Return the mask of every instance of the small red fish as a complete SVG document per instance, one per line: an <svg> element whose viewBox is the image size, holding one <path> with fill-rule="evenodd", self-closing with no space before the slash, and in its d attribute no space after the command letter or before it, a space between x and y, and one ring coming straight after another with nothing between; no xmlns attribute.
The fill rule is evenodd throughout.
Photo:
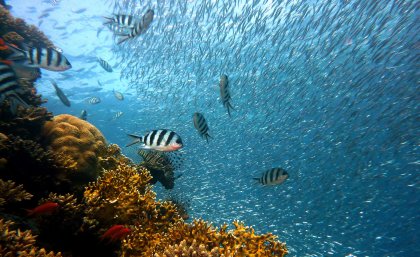
<svg viewBox="0 0 420 257"><path fill-rule="evenodd" d="M126 235L130 233L132 231L128 228L126 228L122 225L115 225L110 228L101 236L101 240L108 239L112 242L122 238Z"/></svg>
<svg viewBox="0 0 420 257"><path fill-rule="evenodd" d="M114 233L110 239L110 241L112 241L113 242L121 239L132 232L131 231L129 228L122 228L122 229L115 233Z"/></svg>
<svg viewBox="0 0 420 257"><path fill-rule="evenodd" d="M56 210L59 206L59 204L54 202L47 202L43 204L42 204L31 210L27 210L28 212L27 214L28 216L46 214L50 214Z"/></svg>

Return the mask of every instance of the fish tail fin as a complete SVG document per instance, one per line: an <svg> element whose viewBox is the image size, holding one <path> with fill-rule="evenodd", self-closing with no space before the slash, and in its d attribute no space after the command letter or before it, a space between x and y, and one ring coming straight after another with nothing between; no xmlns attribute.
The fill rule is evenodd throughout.
<svg viewBox="0 0 420 257"><path fill-rule="evenodd" d="M260 178L254 178L256 177L252 178L256 181L253 182L257 182L254 184L259 184L260 182Z"/></svg>
<svg viewBox="0 0 420 257"><path fill-rule="evenodd" d="M130 143L125 146L128 147L137 143L141 143L143 138L141 137L143 136L139 136L132 134L126 134L129 136L133 138L134 140Z"/></svg>
<svg viewBox="0 0 420 257"><path fill-rule="evenodd" d="M105 19L105 23L104 21L103 25L108 25L112 23L113 22L113 18L112 17L108 17L104 16L102 17Z"/></svg>
<svg viewBox="0 0 420 257"><path fill-rule="evenodd" d="M10 49L13 53L7 57L7 60L13 61L17 61L24 60L27 58L27 54L26 53L24 49L26 48L28 47L25 44L23 49L21 49L16 46L12 44L9 44L5 43L8 48L6 49Z"/></svg>
<svg viewBox="0 0 420 257"><path fill-rule="evenodd" d="M209 139L210 139L214 138L212 137L208 134L207 135L206 133L205 138L207 142L208 143L209 143Z"/></svg>
<svg viewBox="0 0 420 257"><path fill-rule="evenodd" d="M33 215L34 213L34 211L30 209L25 209L27 217L28 216L29 217Z"/></svg>
<svg viewBox="0 0 420 257"><path fill-rule="evenodd" d="M233 111L233 108L231 104L230 105L230 101L229 103L228 101L226 105L229 117L231 117L231 108Z"/></svg>
<svg viewBox="0 0 420 257"><path fill-rule="evenodd" d="M119 39L117 44L120 44L124 42L130 38L130 36L128 35L124 35Z"/></svg>

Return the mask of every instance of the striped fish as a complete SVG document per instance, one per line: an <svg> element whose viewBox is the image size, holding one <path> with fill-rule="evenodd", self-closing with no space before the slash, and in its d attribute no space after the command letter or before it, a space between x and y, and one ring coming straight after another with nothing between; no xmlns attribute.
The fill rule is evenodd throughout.
<svg viewBox="0 0 420 257"><path fill-rule="evenodd" d="M179 155L179 152L170 152L172 153L158 151L139 149L138 153L143 159L146 164L152 168L164 171L173 171L180 168L183 162L181 155Z"/></svg>
<svg viewBox="0 0 420 257"><path fill-rule="evenodd" d="M127 134L135 140L126 146L127 147L137 143L143 144L142 149L149 149L161 151L174 151L179 149L183 147L183 144L180 136L173 131L168 130L164 129L160 129L158 130L154 130L149 132L144 136L139 136L131 134Z"/></svg>
<svg viewBox="0 0 420 257"><path fill-rule="evenodd" d="M20 95L25 94L25 89L21 88L17 81L17 78L14 72L10 66L1 62L0 63L0 104L2 104L6 99L9 103L11 112L15 113L18 105L21 105L28 109L29 105L25 101L21 99Z"/></svg>
<svg viewBox="0 0 420 257"><path fill-rule="evenodd" d="M134 27L135 28L132 28L130 33L126 34L122 34L119 36L122 36L118 42L118 44L120 44L128 39L136 37L142 34L147 31L147 30L150 26L151 22L153 21L154 15L154 11L150 9L148 9L146 13L143 16L140 22L136 23Z"/></svg>
<svg viewBox="0 0 420 257"><path fill-rule="evenodd" d="M229 84L227 75L223 74L222 76L221 74L219 86L220 86L221 99L224 107L226 107L228 112L229 117L231 117L230 110L233 109L233 108L230 102L231 98L229 90Z"/></svg>
<svg viewBox="0 0 420 257"><path fill-rule="evenodd" d="M104 60L98 57L97 59L100 65L104 70L108 72L112 72L113 70L110 64Z"/></svg>
<svg viewBox="0 0 420 257"><path fill-rule="evenodd" d="M101 102L101 99L98 97L91 97L87 99L87 102L90 104L97 104Z"/></svg>
<svg viewBox="0 0 420 257"><path fill-rule="evenodd" d="M121 117L124 113L121 111L119 111L115 113L112 119L113 120L115 120Z"/></svg>
<svg viewBox="0 0 420 257"><path fill-rule="evenodd" d="M21 52L24 56L23 55L24 60L24 64L33 67L37 67L52 71L64 71L69 69L72 67L70 63L64 55L53 48L49 48L33 47L29 48L25 47L25 50L20 49L12 45L8 45L12 50L16 52ZM20 60L20 56L17 60L18 61Z"/></svg>
<svg viewBox="0 0 420 257"><path fill-rule="evenodd" d="M108 21L104 22L104 25L112 25L110 24L116 25L121 28L134 28L134 27L136 23L136 19L135 17L131 15L121 14L114 14L114 16L112 17L103 17Z"/></svg>
<svg viewBox="0 0 420 257"><path fill-rule="evenodd" d="M273 169L268 170L262 174L263 175L259 178L254 178L252 179L256 180L263 185L278 185L283 183L289 176L289 174L284 169L280 168L271 168Z"/></svg>
<svg viewBox="0 0 420 257"><path fill-rule="evenodd" d="M208 131L209 129L207 123L204 117L201 113L196 112L195 114L194 112L193 119L194 127L196 128L200 135L201 136L205 138L208 144L208 139L212 137L208 134Z"/></svg>

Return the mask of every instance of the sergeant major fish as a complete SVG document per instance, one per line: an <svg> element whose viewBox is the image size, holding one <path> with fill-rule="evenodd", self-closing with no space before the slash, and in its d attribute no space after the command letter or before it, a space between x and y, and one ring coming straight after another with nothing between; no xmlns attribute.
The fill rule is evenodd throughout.
<svg viewBox="0 0 420 257"><path fill-rule="evenodd" d="M54 80L50 80L56 91L56 93L59 98L63 104L69 107L71 106L71 103L70 102L62 90L58 87L57 83Z"/></svg>
<svg viewBox="0 0 420 257"><path fill-rule="evenodd" d="M231 117L230 110L233 109L233 108L230 102L231 98L229 90L229 84L227 75L223 74L222 76L221 74L219 86L220 86L221 99L224 107L226 107L228 112L229 117Z"/></svg>
<svg viewBox="0 0 420 257"><path fill-rule="evenodd" d="M98 57L97 59L100 65L104 70L108 72L112 72L113 70L110 64L104 60Z"/></svg>
<svg viewBox="0 0 420 257"><path fill-rule="evenodd" d="M25 65L33 67L37 67L52 71L64 71L69 69L72 67L70 63L64 55L53 48L49 48L33 47L29 48L25 46L23 50L12 45L8 45L12 50L18 53L21 53L21 55L16 57L11 58L10 60L17 61L23 60Z"/></svg>
<svg viewBox="0 0 420 257"><path fill-rule="evenodd" d="M18 84L16 75L9 65L4 63L0 62L0 105L6 100L10 101L9 102L11 113L15 113L19 104L25 107L30 107L25 101L21 99L20 95L24 94L25 90Z"/></svg>
<svg viewBox="0 0 420 257"><path fill-rule="evenodd" d="M137 143L143 144L142 149L149 149L161 151L173 151L178 150L183 147L183 145L181 137L173 131L168 130L164 129L157 130L153 130L145 134L145 136L139 136L131 134L127 134L135 140L126 146L127 147Z"/></svg>
<svg viewBox="0 0 420 257"><path fill-rule="evenodd" d="M138 36L145 32L150 26L150 25L153 20L154 15L154 11L150 9L148 9L146 13L143 16L140 22L136 23L134 27L135 28L132 28L130 33L120 35L121 37L119 41L118 40L118 44L120 44L125 41L131 38L137 37Z"/></svg>
<svg viewBox="0 0 420 257"><path fill-rule="evenodd" d="M87 99L87 102L90 104L97 104L101 102L101 99L98 97L91 97Z"/></svg>
<svg viewBox="0 0 420 257"><path fill-rule="evenodd" d="M283 183L289 176L289 174L284 169L280 168L273 168L269 170L268 170L263 173L261 177L252 179L256 180L263 185L278 185Z"/></svg>
<svg viewBox="0 0 420 257"><path fill-rule="evenodd" d="M208 134L208 131L209 129L207 123L204 117L201 113L196 112L195 114L194 112L193 119L194 127L196 128L200 135L201 136L205 138L208 144L208 139L212 137Z"/></svg>

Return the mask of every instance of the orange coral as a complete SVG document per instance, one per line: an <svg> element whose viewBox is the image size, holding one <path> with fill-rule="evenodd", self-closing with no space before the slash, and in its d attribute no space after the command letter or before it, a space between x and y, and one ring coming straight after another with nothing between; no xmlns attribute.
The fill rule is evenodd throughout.
<svg viewBox="0 0 420 257"><path fill-rule="evenodd" d="M98 155L105 150L105 139L99 130L88 122L71 115L63 114L54 117L52 121L46 122L41 133L43 141L47 147L51 149L55 152L64 154L68 156L72 159L77 162L76 170L86 176L90 179L96 178L98 174Z"/></svg>
<svg viewBox="0 0 420 257"><path fill-rule="evenodd" d="M16 230L13 228L14 224L12 221L5 221L2 219L0 219L0 256L10 257L15 256L21 256L30 257L28 256L37 257L57 257L62 256L61 253L48 252L43 248L39 249L39 248L35 246L36 240L36 236L32 235L31 231L27 230L22 232L18 229Z"/></svg>

